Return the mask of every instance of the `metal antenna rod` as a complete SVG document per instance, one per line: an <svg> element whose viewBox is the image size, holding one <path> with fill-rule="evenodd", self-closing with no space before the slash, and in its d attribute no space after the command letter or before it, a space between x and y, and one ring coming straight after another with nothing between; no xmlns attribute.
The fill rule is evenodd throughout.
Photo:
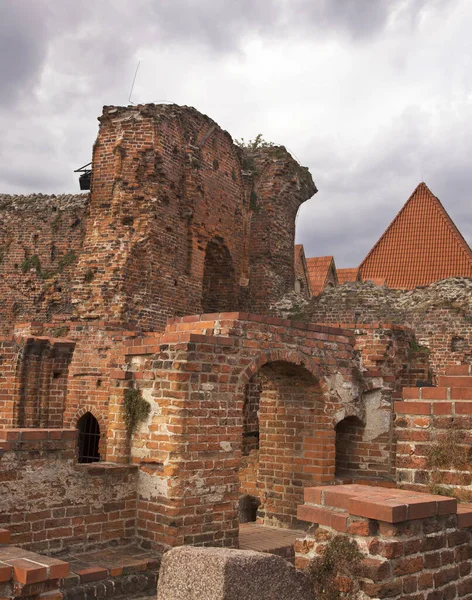
<svg viewBox="0 0 472 600"><path fill-rule="evenodd" d="M133 104L135 103L131 101L131 98L135 83L137 74L140 64L141 61L138 61L138 62L134 76L129 96L128 102L129 104Z"/></svg>

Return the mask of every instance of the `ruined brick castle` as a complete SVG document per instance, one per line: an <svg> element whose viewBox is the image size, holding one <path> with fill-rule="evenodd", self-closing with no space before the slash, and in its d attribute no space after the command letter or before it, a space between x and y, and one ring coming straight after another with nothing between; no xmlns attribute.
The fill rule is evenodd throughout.
<svg viewBox="0 0 472 600"><path fill-rule="evenodd" d="M472 402L470 280L453 281L450 302L427 302L433 292L423 291L424 302L397 291L394 299L371 284L355 283L326 290L305 309L288 318L276 314L279 301L293 294L307 298L308 281L294 259L295 217L300 206L317 192L309 171L297 163L283 147L241 148L212 120L191 108L169 105L104 108L93 153L91 193L77 196L0 196L0 527L0 581L5 597L33 597L56 588L65 568L56 556L135 544L158 553L177 545L239 546L242 497L259 526L295 531L292 557L300 567L319 550L320 532L340 531L356 538L371 561L363 590L370 597L403 597L406 589L431 591L454 585L454 597L467 597L459 589L459 577L435 545L423 542L433 530L455 535L443 543L456 554L457 569L471 570L467 553L472 513L452 499L428 494L446 485L467 500L472 477L464 465L430 465L430 449L445 437L454 420L457 447L464 449L470 440ZM406 547L391 556L395 538L414 522L416 571L411 571ZM39 565L53 560L33 586L17 556ZM429 571L445 572L440 584ZM16 550L2 546L9 538ZM457 297L465 285L464 303Z"/></svg>

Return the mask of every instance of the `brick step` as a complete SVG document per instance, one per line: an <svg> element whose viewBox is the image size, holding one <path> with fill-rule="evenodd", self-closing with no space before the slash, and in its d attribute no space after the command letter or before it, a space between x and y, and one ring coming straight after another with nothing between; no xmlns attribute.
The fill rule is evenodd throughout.
<svg viewBox="0 0 472 600"><path fill-rule="evenodd" d="M70 574L62 580L61 589L64 599L91 598L102 597L113 598L125 595L130 597L137 592L149 591L149 595L154 594L157 586L157 579L162 553L148 551L132 546L125 546L100 550L83 554L72 554L64 557L70 564Z"/></svg>
<svg viewBox="0 0 472 600"><path fill-rule="evenodd" d="M295 552L294 545L300 534L300 531L283 529L258 524L253 522L240 524L239 529L239 548L242 549L274 554L280 556L289 562L295 565Z"/></svg>
<svg viewBox="0 0 472 600"><path fill-rule="evenodd" d="M35 598L58 597L60 580L69 574L69 564L61 560L37 554L15 546L5 544L0 546L0 585L2 592L2 597L6 597L12 600Z"/></svg>
<svg viewBox="0 0 472 600"><path fill-rule="evenodd" d="M461 376L457 375L453 376L448 376L440 375L438 378L438 386L453 387L453 388L460 387L472 387L472 376Z"/></svg>
<svg viewBox="0 0 472 600"><path fill-rule="evenodd" d="M454 365L452 366L446 367L446 376L465 376L472 375L472 372L471 365Z"/></svg>
<svg viewBox="0 0 472 600"><path fill-rule="evenodd" d="M148 571L125 574L116 577L108 576L96 580L92 580L87 583L72 584L71 580L65 580L61 589L62 600L94 599L117 598L155 597L157 587L158 571ZM67 587L70 583L71 587Z"/></svg>

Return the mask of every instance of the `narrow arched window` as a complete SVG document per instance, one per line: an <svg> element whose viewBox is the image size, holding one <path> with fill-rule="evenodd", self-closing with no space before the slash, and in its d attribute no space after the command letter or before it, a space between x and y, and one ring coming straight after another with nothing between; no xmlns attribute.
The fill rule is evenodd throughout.
<svg viewBox="0 0 472 600"><path fill-rule="evenodd" d="M100 459L99 444L100 446L100 428L97 419L89 412L87 412L78 420L77 427L79 431L78 440L78 463L89 463L98 462Z"/></svg>

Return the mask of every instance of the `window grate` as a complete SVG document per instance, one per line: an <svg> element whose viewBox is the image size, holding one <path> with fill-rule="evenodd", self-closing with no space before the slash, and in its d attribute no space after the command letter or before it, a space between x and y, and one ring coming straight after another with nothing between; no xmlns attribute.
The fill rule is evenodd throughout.
<svg viewBox="0 0 472 600"><path fill-rule="evenodd" d="M78 448L79 452L78 461L80 463L91 463L100 461L100 454L99 450L100 440L100 428L97 419L89 412L88 412L80 418L77 424L79 430L78 441Z"/></svg>

